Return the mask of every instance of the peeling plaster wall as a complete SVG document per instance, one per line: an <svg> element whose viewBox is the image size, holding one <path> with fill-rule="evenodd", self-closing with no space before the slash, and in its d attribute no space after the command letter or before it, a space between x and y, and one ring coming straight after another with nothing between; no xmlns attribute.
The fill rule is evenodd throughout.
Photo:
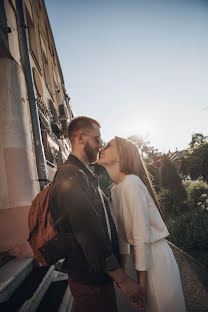
<svg viewBox="0 0 208 312"><path fill-rule="evenodd" d="M37 181L36 161L32 143L32 133L29 109L24 77L21 67L13 60L6 58L0 58L0 84L1 88L0 97L0 152L0 161L1 165L0 170L0 235L0 251L16 248L17 245L27 245L26 240L28 232L26 219L28 215L28 208L32 200L39 190L39 184Z"/></svg>
<svg viewBox="0 0 208 312"><path fill-rule="evenodd" d="M26 84L22 67L16 16L16 11L15 0L4 0L2 3L2 11L0 25L3 29L0 33L0 39L6 42L5 53L0 54L0 168L0 251L8 251L15 256L22 257L31 256L31 250L27 242L28 234L28 230L27 219L30 206L33 199L40 190L38 179L31 121ZM28 43L31 69L36 69L36 74L40 83L42 91L38 90L36 84L34 89L36 99L40 96L47 109L49 99L53 103L58 115L60 105L66 104L66 91L64 86L64 82L46 10L43 0L37 1L24 0L24 4L30 14L34 24L35 34L34 38L37 45L36 55L33 54L31 41L28 36ZM50 78L51 84L49 89L46 80L46 73L41 45L41 37L43 38L45 46L49 67ZM52 133L55 144L58 141L62 157L67 154L70 150L65 146L67 143L67 138L58 138ZM55 173L57 164L55 160L53 164L49 158L46 164L48 174L48 178L52 181ZM45 131L50 132L50 120L47 121L49 126ZM59 119L59 127L61 127L61 123ZM45 149L45 155L49 151ZM38 107L41 116L40 107Z"/></svg>

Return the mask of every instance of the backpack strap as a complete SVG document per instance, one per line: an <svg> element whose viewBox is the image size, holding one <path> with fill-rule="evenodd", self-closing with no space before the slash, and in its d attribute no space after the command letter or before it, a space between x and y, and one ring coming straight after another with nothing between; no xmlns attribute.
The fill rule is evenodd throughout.
<svg viewBox="0 0 208 312"><path fill-rule="evenodd" d="M27 240L29 243L31 239L33 234L37 229L39 225L39 220L37 219L36 223L32 230L30 231L29 236Z"/></svg>

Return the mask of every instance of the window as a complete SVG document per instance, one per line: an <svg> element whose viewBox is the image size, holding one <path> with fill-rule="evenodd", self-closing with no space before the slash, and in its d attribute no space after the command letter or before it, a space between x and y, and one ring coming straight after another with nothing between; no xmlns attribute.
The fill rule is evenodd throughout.
<svg viewBox="0 0 208 312"><path fill-rule="evenodd" d="M53 71L54 85L55 91L56 101L57 105L60 105L61 103L61 91L59 87L58 86L57 77L55 72L53 68Z"/></svg>
<svg viewBox="0 0 208 312"><path fill-rule="evenodd" d="M30 10L25 6L26 23L28 28L28 35L30 47L30 50L33 57L38 65L39 67L39 59L38 48L37 39L36 35L34 21L33 23L32 10L30 6Z"/></svg>
<svg viewBox="0 0 208 312"><path fill-rule="evenodd" d="M43 39L42 35L40 35L41 43L41 47L43 60L43 64L45 77L45 82L50 92L52 92L51 83L50 75L50 71L48 59L47 53L46 46Z"/></svg>
<svg viewBox="0 0 208 312"><path fill-rule="evenodd" d="M51 119L51 129L54 134L55 134L58 139L60 139L60 138L62 134L62 132L58 125L58 114L55 107L53 103L49 98L48 101L48 106L53 116Z"/></svg>

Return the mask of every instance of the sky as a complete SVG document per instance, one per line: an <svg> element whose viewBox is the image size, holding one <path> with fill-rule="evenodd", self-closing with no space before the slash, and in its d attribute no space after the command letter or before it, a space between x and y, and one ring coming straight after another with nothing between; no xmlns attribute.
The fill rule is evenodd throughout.
<svg viewBox="0 0 208 312"><path fill-rule="evenodd" d="M71 0L45 0L46 5L64 78L66 89L71 99L71 104L74 115L84 115L94 118L100 122L102 127L101 131L103 140L107 141L117 135L125 138L137 134L142 136L161 152L180 150L187 148L193 133L199 132L208 136L208 0Z"/></svg>

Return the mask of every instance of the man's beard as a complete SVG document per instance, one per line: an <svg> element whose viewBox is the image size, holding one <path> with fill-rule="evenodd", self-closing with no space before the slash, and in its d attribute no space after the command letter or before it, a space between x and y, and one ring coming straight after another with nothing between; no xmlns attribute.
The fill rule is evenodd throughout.
<svg viewBox="0 0 208 312"><path fill-rule="evenodd" d="M87 156L89 163L93 163L97 162L98 158L98 153L94 150L96 149L93 149L89 143L90 142L86 142L85 147L84 145L84 150Z"/></svg>

